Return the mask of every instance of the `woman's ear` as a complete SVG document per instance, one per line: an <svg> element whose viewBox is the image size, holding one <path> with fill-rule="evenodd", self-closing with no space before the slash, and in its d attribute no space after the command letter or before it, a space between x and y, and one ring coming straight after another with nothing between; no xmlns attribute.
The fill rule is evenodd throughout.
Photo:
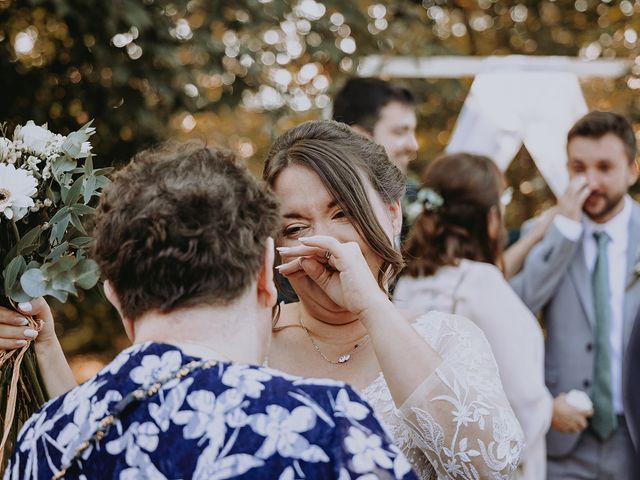
<svg viewBox="0 0 640 480"><path fill-rule="evenodd" d="M115 307L119 314L125 330L126 335L133 344L135 340L135 331L133 321L124 316L122 312L121 302L113 286L109 280L104 281L104 289L105 295L111 304Z"/></svg>
<svg viewBox="0 0 640 480"><path fill-rule="evenodd" d="M501 238L503 229L502 224L502 219L500 213L499 207L493 205L487 214L487 231L488 237L492 240L498 240Z"/></svg>
<svg viewBox="0 0 640 480"><path fill-rule="evenodd" d="M402 229L403 221L402 213L401 200L399 199L394 202L388 205L387 206L390 216L392 224L394 237L400 235Z"/></svg>
<svg viewBox="0 0 640 480"><path fill-rule="evenodd" d="M258 302L264 307L272 308L277 302L278 295L274 280L274 272L273 274L275 252L274 241L270 236L267 240L263 257L263 261L258 278L257 286Z"/></svg>

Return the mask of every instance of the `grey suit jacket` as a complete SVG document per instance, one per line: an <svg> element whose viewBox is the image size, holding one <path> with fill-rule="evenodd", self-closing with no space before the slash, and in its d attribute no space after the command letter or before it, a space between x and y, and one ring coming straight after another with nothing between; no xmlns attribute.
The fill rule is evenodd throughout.
<svg viewBox="0 0 640 480"><path fill-rule="evenodd" d="M547 334L545 345L545 377L548 388L554 396L577 388L590 394L594 367L594 313L590 275L584 257L581 238L576 242L572 242L562 235L553 224L544 239L531 250L520 273L511 280L511 285L527 306L535 313L542 312ZM624 314L624 350L628 341L640 303L640 281L635 281L634 265L640 260L638 247L640 240L640 204L634 201L629 226ZM547 436L547 449L549 457L561 457L571 452L581 434L566 434L550 431Z"/></svg>

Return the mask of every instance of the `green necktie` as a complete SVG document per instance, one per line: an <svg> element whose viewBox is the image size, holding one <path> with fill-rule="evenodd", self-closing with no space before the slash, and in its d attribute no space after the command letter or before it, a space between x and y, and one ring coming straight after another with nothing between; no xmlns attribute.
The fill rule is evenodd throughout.
<svg viewBox="0 0 640 480"><path fill-rule="evenodd" d="M592 289L594 302L595 320L595 358L593 387L591 395L594 407L594 414L591 420L591 427L595 434L603 440L607 439L616 428L617 422L613 406L613 399L610 364L609 332L610 328L610 297L607 247L610 237L604 232L594 232L594 237L597 244L597 254L595 266L592 275Z"/></svg>

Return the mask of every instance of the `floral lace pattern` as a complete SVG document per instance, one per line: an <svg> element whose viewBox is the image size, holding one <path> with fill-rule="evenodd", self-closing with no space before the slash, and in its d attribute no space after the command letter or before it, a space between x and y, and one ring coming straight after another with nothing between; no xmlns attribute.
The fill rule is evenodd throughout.
<svg viewBox="0 0 640 480"><path fill-rule="evenodd" d="M369 406L344 383L289 376L265 367L219 363L208 370L198 370L183 378L171 380L154 396L139 405L119 421L101 441L87 449L75 465L81 468L67 472L64 478L111 478L125 480L141 479L190 478L196 479L269 478L284 480L374 478L415 480L415 476L405 457L388 439ZM148 386L154 379L176 370L193 359L171 345L148 343L135 346L122 353L98 375L68 393L49 402L25 424L11 462L5 473L5 479L48 479L74 455L76 448L96 430L98 422L128 393L141 385Z"/></svg>
<svg viewBox="0 0 640 480"><path fill-rule="evenodd" d="M508 479L517 467L524 447L522 431L504 394L495 361L488 344L480 329L464 317L434 312L418 317L414 329L439 353L443 360L441 366L417 388L404 405L397 409L382 374L360 393L370 403L418 474L423 479Z"/></svg>

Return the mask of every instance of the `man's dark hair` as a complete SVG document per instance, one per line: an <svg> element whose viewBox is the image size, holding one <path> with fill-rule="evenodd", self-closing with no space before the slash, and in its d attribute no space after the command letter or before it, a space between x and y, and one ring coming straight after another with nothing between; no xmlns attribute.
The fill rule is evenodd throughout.
<svg viewBox="0 0 640 480"><path fill-rule="evenodd" d="M352 126L357 125L372 133L375 125L379 119L381 110L390 103L396 102L413 107L415 103L415 99L409 90L405 87L376 78L365 78L355 77L348 80L344 86L336 95L333 102L333 119Z"/></svg>
<svg viewBox="0 0 640 480"><path fill-rule="evenodd" d="M630 163L635 162L637 151L637 144L634 131L630 123L624 116L614 112L592 111L578 120L570 130L567 137L568 142L577 137L586 137L594 139L599 139L605 135L611 133L618 137L623 143Z"/></svg>
<svg viewBox="0 0 640 480"><path fill-rule="evenodd" d="M104 277L111 282L119 298L124 316L134 320L149 311L156 310L165 313L173 310L202 304L225 305L240 297L256 280L261 267L267 238L274 235L279 224L278 204L274 196L225 150L206 146L200 142L168 144L137 154L129 164L115 175L113 181L105 190L99 204L95 229L94 257L100 266Z"/></svg>

